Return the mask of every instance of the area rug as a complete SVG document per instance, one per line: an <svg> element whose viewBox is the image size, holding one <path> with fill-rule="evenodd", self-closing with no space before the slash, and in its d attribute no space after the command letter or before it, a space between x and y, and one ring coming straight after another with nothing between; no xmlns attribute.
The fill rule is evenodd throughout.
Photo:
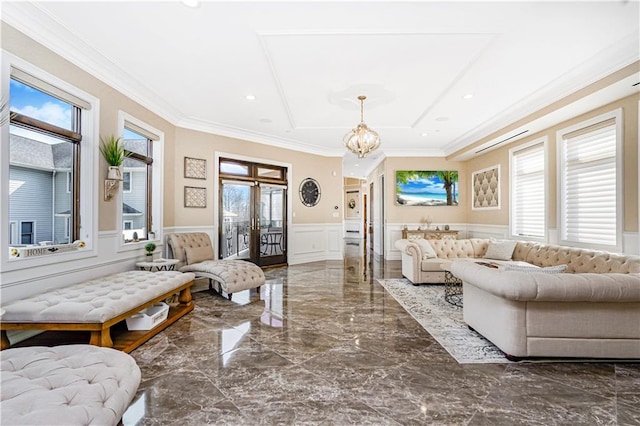
<svg viewBox="0 0 640 426"><path fill-rule="evenodd" d="M444 300L444 285L426 285L414 286L406 279L378 279L378 281L386 290L430 335L434 337L443 348L460 364L479 363L510 363L499 349L490 342L477 333L469 329L463 320L462 309L452 305Z"/></svg>

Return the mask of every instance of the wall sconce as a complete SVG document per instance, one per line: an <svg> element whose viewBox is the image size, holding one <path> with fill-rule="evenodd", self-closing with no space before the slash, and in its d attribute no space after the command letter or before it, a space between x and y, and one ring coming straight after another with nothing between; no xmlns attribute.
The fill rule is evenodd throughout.
<svg viewBox="0 0 640 426"><path fill-rule="evenodd" d="M106 179L104 183L104 201L107 201L111 200L116 193L119 185L120 180L116 179Z"/></svg>

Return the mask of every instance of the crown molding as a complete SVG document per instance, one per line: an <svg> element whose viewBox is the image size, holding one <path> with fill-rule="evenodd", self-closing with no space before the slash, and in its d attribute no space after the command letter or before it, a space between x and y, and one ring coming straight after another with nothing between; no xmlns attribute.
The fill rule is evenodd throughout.
<svg viewBox="0 0 640 426"><path fill-rule="evenodd" d="M144 85L116 64L116 62L101 54L74 33L35 4L28 2L4 2L2 6L2 20L34 40L86 72L173 124L177 123L182 117L181 113L151 91L146 89Z"/></svg>

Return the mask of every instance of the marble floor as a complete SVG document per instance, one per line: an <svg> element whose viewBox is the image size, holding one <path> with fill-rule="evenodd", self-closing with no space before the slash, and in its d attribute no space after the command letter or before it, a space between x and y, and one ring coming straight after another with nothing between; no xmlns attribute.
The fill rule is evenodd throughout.
<svg viewBox="0 0 640 426"><path fill-rule="evenodd" d="M338 425L458 424L473 425L640 425L640 364L584 363L520 364L458 364L374 279L401 277L399 260L384 262L372 259L361 241L351 240L345 243L346 260L319 262L266 270L267 282L259 294L255 291L235 294L232 301L209 292L204 281L194 291L195 310L132 353L142 370L142 382L135 399L123 418L124 425L258 425L263 424L298 425L315 424Z"/></svg>

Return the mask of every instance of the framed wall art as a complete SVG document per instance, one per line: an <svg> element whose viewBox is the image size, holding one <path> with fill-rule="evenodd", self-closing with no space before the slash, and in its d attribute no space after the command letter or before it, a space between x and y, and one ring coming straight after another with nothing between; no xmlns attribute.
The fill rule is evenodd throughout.
<svg viewBox="0 0 640 426"><path fill-rule="evenodd" d="M186 157L184 157L184 178L201 179L206 179L206 159L201 159Z"/></svg>
<svg viewBox="0 0 640 426"><path fill-rule="evenodd" d="M206 188L200 187L196 187L184 186L184 207L206 208Z"/></svg>
<svg viewBox="0 0 640 426"><path fill-rule="evenodd" d="M500 165L496 165L472 173L472 210L481 210L500 209Z"/></svg>
<svg viewBox="0 0 640 426"><path fill-rule="evenodd" d="M395 204L409 206L457 206L459 197L458 188L458 172L449 170L439 170L435 171L427 170L398 170L396 173L396 197Z"/></svg>

